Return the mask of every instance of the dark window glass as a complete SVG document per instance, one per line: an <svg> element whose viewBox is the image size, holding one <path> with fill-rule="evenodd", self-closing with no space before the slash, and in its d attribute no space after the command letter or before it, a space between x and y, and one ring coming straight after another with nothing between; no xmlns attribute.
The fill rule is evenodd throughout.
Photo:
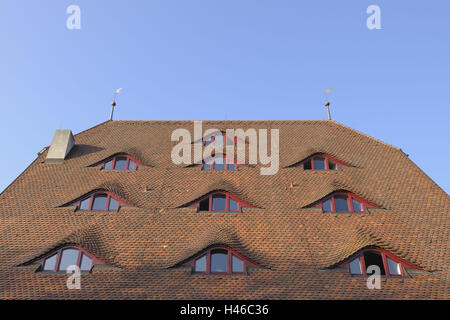
<svg viewBox="0 0 450 320"><path fill-rule="evenodd" d="M350 265L350 270L351 274L362 274L360 260L359 256L358 258L354 259L349 265Z"/></svg>
<svg viewBox="0 0 450 320"><path fill-rule="evenodd" d="M195 272L206 272L206 256L203 256L195 261Z"/></svg>
<svg viewBox="0 0 450 320"><path fill-rule="evenodd" d="M325 170L325 159L323 158L314 158L314 170Z"/></svg>
<svg viewBox="0 0 450 320"><path fill-rule="evenodd" d="M118 202L114 199L111 196L110 201L109 210L117 210L118 208Z"/></svg>
<svg viewBox="0 0 450 320"><path fill-rule="evenodd" d="M66 249L62 251L62 255L59 268L59 271L66 271L69 266L73 265L77 265L77 260L79 251L76 249Z"/></svg>
<svg viewBox="0 0 450 320"><path fill-rule="evenodd" d="M55 268L55 266L57 255L58 254L54 254L54 255L50 257L45 260L44 267L43 269L47 271L50 270L54 270Z"/></svg>
<svg viewBox="0 0 450 320"><path fill-rule="evenodd" d="M381 254L379 252L373 251L367 251L365 252L364 253L364 258L366 269L370 266L372 265L376 265L380 268L381 272L381 275L385 275L385 271Z"/></svg>
<svg viewBox="0 0 450 320"><path fill-rule="evenodd" d="M225 169L224 160L223 158L216 158L214 161L215 165L214 166L214 170L223 170Z"/></svg>
<svg viewBox="0 0 450 320"><path fill-rule="evenodd" d="M217 211L224 211L226 210L225 199L226 199L225 195L216 195L212 197L213 202L212 205L212 210Z"/></svg>
<svg viewBox="0 0 450 320"><path fill-rule="evenodd" d="M232 258L232 272L244 272L244 266L243 261L233 255Z"/></svg>
<svg viewBox="0 0 450 320"><path fill-rule="evenodd" d="M329 199L323 202L323 212L329 212L333 211L331 209L331 200Z"/></svg>
<svg viewBox="0 0 450 320"><path fill-rule="evenodd" d="M235 166L235 164L233 163L228 163L228 170L232 170L232 171L236 169Z"/></svg>
<svg viewBox="0 0 450 320"><path fill-rule="evenodd" d="M238 203L232 199L230 197L229 200L229 211L237 211L238 209Z"/></svg>
<svg viewBox="0 0 450 320"><path fill-rule="evenodd" d="M127 161L126 157L117 157L116 160L115 166L115 170L124 170L126 169L126 165Z"/></svg>
<svg viewBox="0 0 450 320"><path fill-rule="evenodd" d="M311 160L308 160L304 162L304 170L311 170L312 168L311 164Z"/></svg>
<svg viewBox="0 0 450 320"><path fill-rule="evenodd" d="M107 196L105 195L98 195L94 197L94 201L93 203L92 210L105 210L106 208L106 204Z"/></svg>
<svg viewBox="0 0 450 320"><path fill-rule="evenodd" d="M89 271L91 267L92 263L92 261L89 257L84 254L83 253L81 263L80 270L85 271Z"/></svg>
<svg viewBox="0 0 450 320"><path fill-rule="evenodd" d="M136 163L134 161L130 160L129 161L129 165L128 169L131 170L135 170L137 167Z"/></svg>
<svg viewBox="0 0 450 320"><path fill-rule="evenodd" d="M89 208L90 201L91 199L89 198L87 199L86 199L82 201L81 200L80 206L80 210L88 210Z"/></svg>
<svg viewBox="0 0 450 320"><path fill-rule="evenodd" d="M336 163L330 160L328 160L329 171L330 170L336 170L337 168L337 167Z"/></svg>
<svg viewBox="0 0 450 320"><path fill-rule="evenodd" d="M211 251L211 272L227 272L227 250L220 249L216 249Z"/></svg>
<svg viewBox="0 0 450 320"><path fill-rule="evenodd" d="M111 160L107 162L104 167L105 170L111 170L112 168L113 160Z"/></svg>
<svg viewBox="0 0 450 320"><path fill-rule="evenodd" d="M347 199L347 196L336 196L334 197L335 203L336 211L349 211Z"/></svg>
<svg viewBox="0 0 450 320"><path fill-rule="evenodd" d="M361 203L353 199L352 198L353 210L356 211L362 211L362 207Z"/></svg>
<svg viewBox="0 0 450 320"><path fill-rule="evenodd" d="M205 199L200 202L199 211L209 211L209 197Z"/></svg>

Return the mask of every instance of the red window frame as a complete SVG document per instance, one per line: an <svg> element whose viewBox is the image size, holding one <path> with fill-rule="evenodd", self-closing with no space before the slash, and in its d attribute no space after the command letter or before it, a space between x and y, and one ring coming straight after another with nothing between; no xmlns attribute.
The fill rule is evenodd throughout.
<svg viewBox="0 0 450 320"><path fill-rule="evenodd" d="M314 206L321 208L323 213L362 213L367 212L367 207L380 207L350 192L342 191L338 191L334 192L318 201ZM347 205L350 211L336 211L335 198L337 196L347 196ZM328 201L330 200L331 207L331 211L324 211L323 206L324 202ZM361 211L355 211L353 205L353 201L351 200L355 200L361 204Z"/></svg>
<svg viewBox="0 0 450 320"><path fill-rule="evenodd" d="M380 248L367 248L362 250L355 255L350 258L346 259L345 263L341 264L341 267L348 268L350 274L354 276L368 276L367 269L364 258L364 253L369 251L376 252L380 253L383 263L383 267L385 271L385 275L380 275L383 277L405 277L405 268L415 268L421 270L423 269L401 258L396 256L390 252L384 249ZM390 274L387 258L391 260L400 265L400 270L401 274ZM361 273L351 273L350 267L350 263L356 259L359 259Z"/></svg>
<svg viewBox="0 0 450 320"><path fill-rule="evenodd" d="M232 248L225 246L212 246L191 258L188 262L184 263L184 265L191 266L193 274L211 274L215 275L228 274L247 274L247 268L253 266L258 266L264 268L263 266L252 261ZM227 272L211 272L211 252L215 250L227 250ZM233 272L232 267L232 257L234 256L243 262L243 272ZM206 271L195 271L195 262L202 257L206 256Z"/></svg>
<svg viewBox="0 0 450 320"><path fill-rule="evenodd" d="M93 266L97 264L106 264L104 261L98 258L90 252L80 246L76 245L66 245L54 250L53 250L48 253L43 257L36 261L39 265L40 263L39 272L48 273L66 273L66 270L59 270L61 260L62 256L62 252L67 249L71 249L78 250L77 262L76 265L81 269L81 260L83 255L85 255L91 259L91 265L89 270L80 270L81 272L88 273L92 270ZM57 254L56 258L55 265L53 270L44 270L44 266L47 259Z"/></svg>
<svg viewBox="0 0 450 320"><path fill-rule="evenodd" d="M301 161L295 165L293 166L299 166L303 167L304 170L311 171L336 171L343 167L351 167L351 166L339 160L324 153L316 153ZM324 158L325 165L325 169L323 170L315 170L314 165L314 158L320 158ZM329 161L333 161L336 165L336 169L329 169ZM304 164L309 161L311 162L311 169L305 169Z"/></svg>
<svg viewBox="0 0 450 320"><path fill-rule="evenodd" d="M242 212L242 207L256 207L248 202L242 200L234 195L228 192L222 191L215 191L195 201L188 206L197 206L197 212L217 213L221 213L225 212L230 213L238 213ZM225 211L219 210L212 210L213 200L213 196L221 195L225 196ZM208 211L200 211L200 202L205 201L203 200L209 198L209 207ZM229 211L229 198L237 203L238 209L233 211Z"/></svg>
<svg viewBox="0 0 450 320"><path fill-rule="evenodd" d="M131 206L131 205L111 192L107 191L96 191L80 198L69 205L72 206L76 206L76 211L87 212L117 212L123 206ZM105 209L92 209L94 202L95 196L106 195L107 197L105 205ZM109 210L111 198L118 202L117 209ZM90 200L88 209L80 209L81 203L89 198Z"/></svg>
<svg viewBox="0 0 450 320"><path fill-rule="evenodd" d="M146 166L144 163L131 156L127 154L116 154L103 160L95 165L93 166L99 166L101 170L111 171L115 170L115 171L136 170L140 167L142 166ZM121 158L122 157L126 158L126 164L125 169L115 169L116 162L117 158ZM132 161L136 164L136 168L134 169L129 169L130 160L131 161ZM111 169L105 169L105 165L111 161L113 161Z"/></svg>
<svg viewBox="0 0 450 320"><path fill-rule="evenodd" d="M223 159L224 163L224 169L222 170L215 170L215 160L216 158L214 156L209 158L205 161L204 160L201 166L202 170L209 171L233 171L237 170L238 166L237 162L233 159L223 154L221 157ZM209 161L211 162L210 167L210 169L205 169L205 162L206 162ZM234 164L234 170L229 170L229 168L228 167L230 163L233 164Z"/></svg>

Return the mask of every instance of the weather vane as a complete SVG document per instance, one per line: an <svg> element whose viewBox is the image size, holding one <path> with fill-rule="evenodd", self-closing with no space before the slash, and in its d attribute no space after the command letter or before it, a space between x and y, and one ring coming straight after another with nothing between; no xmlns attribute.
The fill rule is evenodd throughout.
<svg viewBox="0 0 450 320"><path fill-rule="evenodd" d="M114 107L116 106L116 99L117 95L122 89L123 88L119 88L115 90L114 98L112 103L111 104L112 108L111 110L110 119L108 120L113 120Z"/></svg>
<svg viewBox="0 0 450 320"><path fill-rule="evenodd" d="M328 116L328 120L331 120L330 107L329 109L330 103L328 100L327 94L333 89L331 88L325 90L325 104L324 104L327 109Z"/></svg>

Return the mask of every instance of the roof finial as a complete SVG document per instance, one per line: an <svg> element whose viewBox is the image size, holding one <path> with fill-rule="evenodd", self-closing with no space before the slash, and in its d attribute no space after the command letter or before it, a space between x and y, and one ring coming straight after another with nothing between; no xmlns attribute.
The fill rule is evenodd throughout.
<svg viewBox="0 0 450 320"><path fill-rule="evenodd" d="M110 119L109 119L110 121L113 120L114 107L116 106L116 97L118 93L123 89L121 88L119 88L115 90L114 98L112 103L111 104L112 108L111 109Z"/></svg>
<svg viewBox="0 0 450 320"><path fill-rule="evenodd" d="M324 104L327 109L328 116L328 120L331 120L330 107L329 109L330 103L328 100L327 94L333 89L331 88L325 90L325 104Z"/></svg>

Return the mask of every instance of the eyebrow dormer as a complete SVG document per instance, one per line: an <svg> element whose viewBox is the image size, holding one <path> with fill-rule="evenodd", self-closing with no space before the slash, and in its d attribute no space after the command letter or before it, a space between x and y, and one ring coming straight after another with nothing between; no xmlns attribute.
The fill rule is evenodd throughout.
<svg viewBox="0 0 450 320"><path fill-rule="evenodd" d="M236 170L239 165L236 162L236 160L230 157L223 154L215 156L213 156L204 160L201 166L203 171L204 170L219 171L232 171Z"/></svg>
<svg viewBox="0 0 450 320"><path fill-rule="evenodd" d="M380 208L379 206L373 203L368 201L361 197L353 193L344 190L340 190L332 193L317 201L308 207L314 207L321 208L323 213L360 213L367 212L367 208L372 207Z"/></svg>
<svg viewBox="0 0 450 320"><path fill-rule="evenodd" d="M66 207L71 206L75 206L77 211L97 211L116 212L123 206L133 206L112 192L103 190L96 190L85 195L63 206Z"/></svg>
<svg viewBox="0 0 450 320"><path fill-rule="evenodd" d="M307 158L291 166L292 167L301 167L305 170L337 170L343 167L352 167L348 164L335 158L327 154L323 153L315 153Z"/></svg>
<svg viewBox="0 0 450 320"><path fill-rule="evenodd" d="M421 268L403 259L384 249L376 247L369 247L361 250L339 264L338 267L348 269L350 274L355 275L367 276L368 275L367 271L368 267L374 265L379 267L382 276L391 277L401 277L407 275L406 268L409 268L422 270Z"/></svg>
<svg viewBox="0 0 450 320"><path fill-rule="evenodd" d="M242 207L255 207L255 206L226 191L214 191L184 206L185 207L197 207L198 212L226 212L235 213L242 212Z"/></svg>
<svg viewBox="0 0 450 320"><path fill-rule="evenodd" d="M183 265L192 267L192 274L247 274L247 267L262 267L262 266L251 260L232 248L220 245L214 245L202 251L186 261Z"/></svg>
<svg viewBox="0 0 450 320"><path fill-rule="evenodd" d="M92 165L92 167L99 167L103 170L135 170L139 167L146 166L144 163L138 160L134 157L128 154L124 153L118 153Z"/></svg>
<svg viewBox="0 0 450 320"><path fill-rule="evenodd" d="M52 250L44 255L44 256L33 263L40 265L37 271L50 273L63 272L65 273L68 267L74 265L79 267L81 272L90 272L93 266L97 264L105 265L106 263L87 250L77 245L66 245L53 250Z"/></svg>

